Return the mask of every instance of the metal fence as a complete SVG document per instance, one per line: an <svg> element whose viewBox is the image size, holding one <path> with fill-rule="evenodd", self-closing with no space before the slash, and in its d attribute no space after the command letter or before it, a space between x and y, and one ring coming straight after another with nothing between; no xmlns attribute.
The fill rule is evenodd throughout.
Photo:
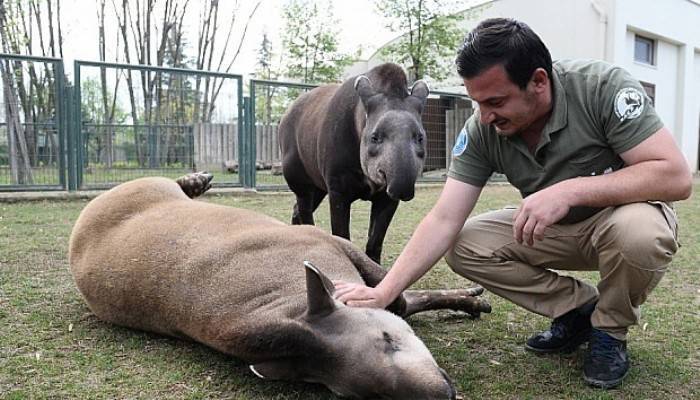
<svg viewBox="0 0 700 400"><path fill-rule="evenodd" d="M300 94L313 89L315 85L252 79L249 83L250 96L243 98L243 81L240 75L184 69L84 61L74 62L74 85L67 84L62 61L57 59L0 54L1 75L0 112L0 191L104 189L138 177L155 175L174 177L193 171L207 170L216 174L215 186L240 186L270 189L287 187L281 172L281 157L278 141L277 126L286 109ZM422 118L427 135L427 155L422 181L444 180L455 136L471 113L471 103L467 96L433 91L428 99Z"/></svg>
<svg viewBox="0 0 700 400"><path fill-rule="evenodd" d="M60 59L28 56L8 55L2 54L0 61L0 190L59 190L65 188L65 148L64 79L63 64Z"/></svg>
<svg viewBox="0 0 700 400"><path fill-rule="evenodd" d="M254 126L253 138L255 159L255 172L254 186L259 189L278 189L286 186L282 173L280 152L278 144L277 127L281 118L288 107L299 95L317 86L276 81L250 80L250 92L252 107L250 126ZM451 158L451 150L454 145L455 137L473 111L468 96L444 92L433 92L429 97L422 115L422 120L427 137L427 154L423 175L419 181L444 181Z"/></svg>
<svg viewBox="0 0 700 400"><path fill-rule="evenodd" d="M77 147L77 187L82 188L96 188L109 187L138 177L156 175L175 177L196 170L207 170L217 175L216 186L239 186L244 184L238 169L240 148L238 144L243 134L242 119L242 79L240 75L174 68L81 61L76 61L75 66L76 110L75 120L79 131Z"/></svg>
<svg viewBox="0 0 700 400"><path fill-rule="evenodd" d="M264 80L250 80L251 116L250 126L254 145L251 150L255 157L255 171L253 183L256 188L263 189L272 189L287 188L286 183L282 175L280 150L278 140L277 127L286 109L302 94L318 86L305 84Z"/></svg>

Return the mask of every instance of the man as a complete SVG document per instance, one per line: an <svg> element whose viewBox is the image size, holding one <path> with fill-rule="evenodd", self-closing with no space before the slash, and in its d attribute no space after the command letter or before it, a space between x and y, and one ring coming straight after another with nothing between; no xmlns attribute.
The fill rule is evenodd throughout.
<svg viewBox="0 0 700 400"><path fill-rule="evenodd" d="M442 255L455 272L531 311L554 319L549 330L530 337L525 348L536 353L560 353L573 351L581 344L590 340L584 366L584 381L596 387L611 388L620 384L630 368L625 341L628 327L638 321L639 307L662 277L677 249L677 223L675 214L667 202L689 198L692 183L689 169L669 130L661 123L638 81L621 68L597 61L563 61L552 64L550 53L540 39L524 22L498 18L483 21L467 36L455 63L471 98L478 104L478 111L468 120L456 143L447 181L435 206L424 219L384 280L375 289L336 281L336 298L351 306L385 307L402 291L426 273ZM502 172L524 197L519 208L494 211L467 220L491 172ZM550 269L599 270L601 279L597 288L574 278L558 274Z"/></svg>

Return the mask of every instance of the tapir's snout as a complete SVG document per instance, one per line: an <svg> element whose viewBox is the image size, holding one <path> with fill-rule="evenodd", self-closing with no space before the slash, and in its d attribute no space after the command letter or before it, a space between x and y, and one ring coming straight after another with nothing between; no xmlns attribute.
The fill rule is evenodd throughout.
<svg viewBox="0 0 700 400"><path fill-rule="evenodd" d="M389 398L393 399L440 400L456 400L457 396L456 389L451 379L443 369L438 367L439 374L434 375L428 382L424 380L420 383L421 379L416 379L416 385L406 384L400 386L398 392ZM425 379L424 375L422 378Z"/></svg>

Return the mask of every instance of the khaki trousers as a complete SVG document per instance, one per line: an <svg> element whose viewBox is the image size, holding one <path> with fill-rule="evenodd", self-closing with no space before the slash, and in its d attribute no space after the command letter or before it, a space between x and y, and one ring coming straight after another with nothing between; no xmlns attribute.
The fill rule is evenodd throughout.
<svg viewBox="0 0 700 400"><path fill-rule="evenodd" d="M678 247L676 214L665 202L641 202L607 208L583 221L569 225L555 224L545 230L545 239L531 246L516 243L512 232L515 209L505 209L486 213L469 219L465 224L454 245L446 254L445 259L455 272L481 285L490 291L540 315L555 318L597 299L598 303L591 319L593 327L600 329L621 340L625 339L628 327L638 322L639 307L661 279ZM564 270L599 270L600 278L597 288L572 277L561 275L551 269Z"/></svg>

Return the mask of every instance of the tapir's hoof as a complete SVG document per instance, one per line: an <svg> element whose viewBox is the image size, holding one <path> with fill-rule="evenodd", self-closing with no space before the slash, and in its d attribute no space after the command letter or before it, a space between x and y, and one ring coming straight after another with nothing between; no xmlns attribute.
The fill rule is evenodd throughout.
<svg viewBox="0 0 700 400"><path fill-rule="evenodd" d="M185 175L175 180L179 184L183 191L188 197L193 198L197 197L201 195L211 188L211 180L213 179L213 175L205 171L201 171Z"/></svg>

